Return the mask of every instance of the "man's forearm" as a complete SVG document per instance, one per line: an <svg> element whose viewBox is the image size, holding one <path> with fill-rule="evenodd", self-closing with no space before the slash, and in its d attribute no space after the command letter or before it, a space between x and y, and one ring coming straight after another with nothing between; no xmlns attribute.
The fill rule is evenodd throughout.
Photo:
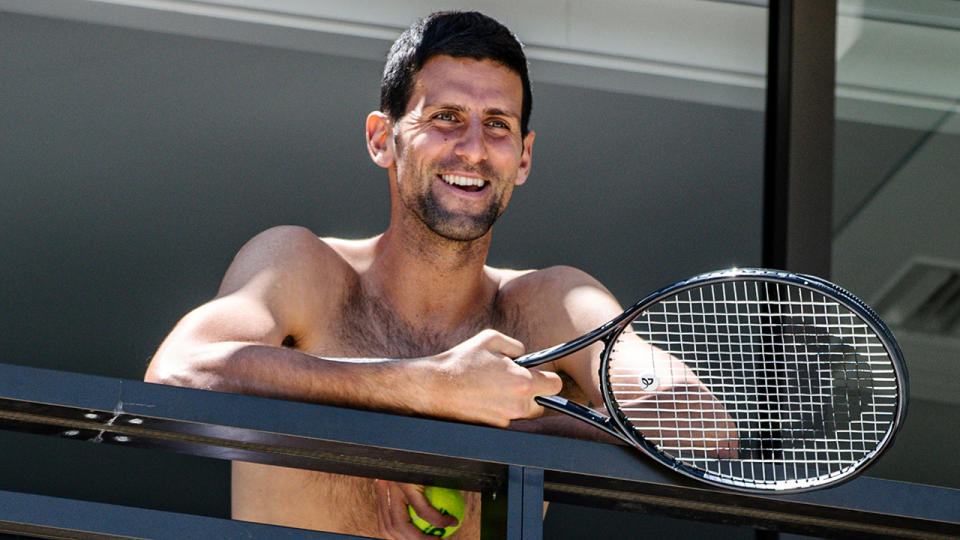
<svg viewBox="0 0 960 540"><path fill-rule="evenodd" d="M283 347L236 341L207 342L193 337L178 336L162 345L146 374L146 381L182 386L409 414L425 415L505 427L514 419L540 416L542 408L534 402L534 396L555 394L563 387L557 374L522 368L510 359L522 353L522 347L509 338L492 330L484 330L472 338L438 355L408 359L336 359L322 358Z"/></svg>
<svg viewBox="0 0 960 540"><path fill-rule="evenodd" d="M223 342L193 346L189 352L160 351L148 370L145 379L149 382L259 396L405 413L431 414L432 410L426 399L429 393L420 388L423 382L429 383L437 370L427 359L353 359L347 360L323 358L292 349L245 342Z"/></svg>

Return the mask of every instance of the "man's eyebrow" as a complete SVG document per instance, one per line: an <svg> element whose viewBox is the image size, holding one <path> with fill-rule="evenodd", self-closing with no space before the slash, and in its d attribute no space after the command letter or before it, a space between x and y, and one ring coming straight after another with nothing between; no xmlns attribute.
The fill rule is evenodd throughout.
<svg viewBox="0 0 960 540"><path fill-rule="evenodd" d="M519 114L502 109L498 107L492 107L484 110L484 114L488 116L499 116L519 118ZM466 112L467 108L459 104L453 103L438 103L434 104L429 104L428 107L436 109L450 110L460 112Z"/></svg>
<svg viewBox="0 0 960 540"><path fill-rule="evenodd" d="M485 115L496 116L503 116L510 117L519 118L519 115L513 112L505 111L501 109L497 108L489 108L485 110Z"/></svg>
<svg viewBox="0 0 960 540"><path fill-rule="evenodd" d="M434 109L438 109L451 110L459 112L464 112L466 109L462 106L457 104L451 103L438 103L434 104L428 104L427 106Z"/></svg>

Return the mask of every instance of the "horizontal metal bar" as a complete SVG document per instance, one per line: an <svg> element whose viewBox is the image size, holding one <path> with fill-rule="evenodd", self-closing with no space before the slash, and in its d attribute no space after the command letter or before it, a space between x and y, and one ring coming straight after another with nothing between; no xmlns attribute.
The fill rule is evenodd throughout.
<svg viewBox="0 0 960 540"><path fill-rule="evenodd" d="M141 538L180 540L186 538L255 538L320 540L355 538L359 537L193 515L29 494L0 491L0 533L34 536L46 538L95 539Z"/></svg>
<svg viewBox="0 0 960 540"><path fill-rule="evenodd" d="M827 538L917 538L946 540L960 537L960 527L955 523L916 519L900 514L853 511L842 506L798 503L784 505L774 499L761 500L732 493L719 499L714 492L699 493L693 490L679 490L666 486L649 486L640 493L615 481L600 480L589 487L575 485L561 474L555 474L548 477L544 485L546 499L615 510L662 515L683 519L691 519ZM876 481L875 487L886 497L895 501L903 501L911 496L910 489L899 491L903 484ZM852 496L864 496L871 479L865 477Z"/></svg>
<svg viewBox="0 0 960 540"><path fill-rule="evenodd" d="M960 536L960 490L861 477L837 487L807 493L779 496L747 495L706 487L670 471L629 447L451 422L149 384L141 382L0 364L0 428L124 446L165 449L186 453L417 482L493 493L504 491L510 466L544 470L546 499L639 512L681 512L685 518L748 524L787 531L833 529L859 535L882 523L902 537Z"/></svg>

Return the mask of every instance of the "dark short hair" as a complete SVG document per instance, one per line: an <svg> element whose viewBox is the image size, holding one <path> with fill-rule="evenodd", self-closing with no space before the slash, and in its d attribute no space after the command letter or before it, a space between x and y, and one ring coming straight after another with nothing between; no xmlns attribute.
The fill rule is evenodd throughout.
<svg viewBox="0 0 960 540"><path fill-rule="evenodd" d="M395 41L389 52L381 83L380 110L396 121L403 116L413 91L414 77L429 59L437 55L496 61L514 71L520 76L523 88L523 97L521 115L521 131L523 136L527 135L532 98L526 58L520 41L510 30L496 20L477 12L448 11L434 13L417 21Z"/></svg>

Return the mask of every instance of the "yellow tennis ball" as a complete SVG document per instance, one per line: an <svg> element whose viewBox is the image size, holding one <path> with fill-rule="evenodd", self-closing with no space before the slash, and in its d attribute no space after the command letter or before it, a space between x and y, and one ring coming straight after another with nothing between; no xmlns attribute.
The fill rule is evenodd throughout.
<svg viewBox="0 0 960 540"><path fill-rule="evenodd" d="M411 521L421 531L428 535L446 538L453 534L462 523L465 513L465 505L462 493L458 490L432 486L425 488L424 495L431 505L445 515L451 515L458 520L458 525L444 528L436 527L419 517L411 505L407 505Z"/></svg>

